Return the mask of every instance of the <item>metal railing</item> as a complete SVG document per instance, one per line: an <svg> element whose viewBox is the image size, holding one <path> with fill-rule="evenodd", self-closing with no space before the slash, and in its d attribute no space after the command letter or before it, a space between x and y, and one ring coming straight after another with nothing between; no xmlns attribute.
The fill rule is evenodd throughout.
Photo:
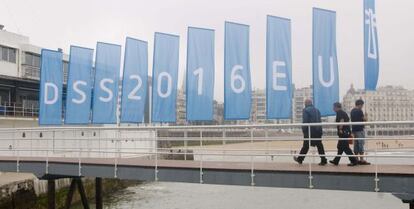
<svg viewBox="0 0 414 209"><path fill-rule="evenodd" d="M11 117L22 118L20 117L29 118L37 118L39 114L39 108L35 105L25 105L13 103L6 103L4 104L0 104L0 117Z"/></svg>
<svg viewBox="0 0 414 209"><path fill-rule="evenodd" d="M296 124L226 125L194 126L132 126L90 127L86 126L78 127L70 127L66 126L52 127L0 129L0 157L17 157L16 167L19 171L19 159L27 157L42 157L48 165L49 159L61 157L78 159L79 167L79 175L81 175L81 165L84 160L90 158L100 158L113 159L114 167L114 177L117 177L117 165L120 159L131 158L140 158L154 163L155 180L158 180L157 174L160 160L192 160L198 162L200 173L200 183L203 183L203 165L209 161L234 161L248 163L251 168L251 185L255 185L255 163L293 163L292 156L299 156L298 152L304 140L310 143L312 139L302 137L302 127L323 126L325 136L322 140L326 147L325 157L336 157L336 140L350 140L348 139L339 139L334 135L337 125L364 125L369 133L366 139L366 157L375 167L375 191L380 191L379 184L378 170L381 165L389 164L414 165L414 121L393 121L391 122L334 123ZM308 169L309 188L313 188L313 173L318 155L311 149L304 164ZM392 134L380 135L380 131L384 132L389 129L398 130ZM357 158L361 155L352 155Z"/></svg>
<svg viewBox="0 0 414 209"><path fill-rule="evenodd" d="M31 65L23 64L22 67L23 77L26 78L30 79L39 80L40 78L40 67L33 66Z"/></svg>

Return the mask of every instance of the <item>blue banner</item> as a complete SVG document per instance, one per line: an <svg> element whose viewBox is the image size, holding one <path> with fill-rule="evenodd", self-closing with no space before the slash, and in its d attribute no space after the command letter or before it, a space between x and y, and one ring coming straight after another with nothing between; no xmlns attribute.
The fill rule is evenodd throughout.
<svg viewBox="0 0 414 209"><path fill-rule="evenodd" d="M335 114L332 107L333 103L339 101L339 96L338 65L337 58L336 35L336 13L332 11L314 8L313 11L313 88L314 104L320 111L322 116L329 116Z"/></svg>
<svg viewBox="0 0 414 209"><path fill-rule="evenodd" d="M363 21L364 25L364 62L365 72L365 90L376 90L379 74L379 55L378 40L377 27L375 5L375 0L364 0L364 17Z"/></svg>
<svg viewBox="0 0 414 209"><path fill-rule="evenodd" d="M112 44L98 42L97 44L95 66L95 75L93 97L93 113L92 122L96 124L112 124L117 123L117 110L119 82L121 51L121 46Z"/></svg>
<svg viewBox="0 0 414 209"><path fill-rule="evenodd" d="M215 56L214 49L214 30L190 27L188 28L187 59L186 86L186 111L187 121L209 121L213 120L213 105L214 83L214 72L215 64L214 60Z"/></svg>
<svg viewBox="0 0 414 209"><path fill-rule="evenodd" d="M250 72L249 49L249 26L230 22L225 22L225 53L224 66L225 70L224 79L224 120L246 120L250 118L251 104L251 83Z"/></svg>
<svg viewBox="0 0 414 209"><path fill-rule="evenodd" d="M148 70L148 46L147 42L131 38L127 38L124 59L124 64L123 77L122 88L121 111L121 116L120 121L124 123L138 123L143 122L144 118L144 112L146 101L147 90Z"/></svg>
<svg viewBox="0 0 414 209"><path fill-rule="evenodd" d="M40 93L39 102L40 106L39 119L39 125L58 125L62 123L62 99L63 75L62 52L54 51L45 49L41 49L41 54Z"/></svg>
<svg viewBox="0 0 414 209"><path fill-rule="evenodd" d="M66 106L65 117L65 124L88 124L90 121L91 99L91 95L92 83L91 74L93 66L93 54L94 50L86 48L74 46L71 46L70 51L69 66L67 88Z"/></svg>
<svg viewBox="0 0 414 209"><path fill-rule="evenodd" d="M178 73L179 51L179 36L161 33L155 33L153 64L152 89L152 122L176 122L176 107L177 85Z"/></svg>
<svg viewBox="0 0 414 209"><path fill-rule="evenodd" d="M291 23L289 19L271 16L267 16L266 55L266 99L267 119L284 119L291 118L292 114L292 71L291 48Z"/></svg>

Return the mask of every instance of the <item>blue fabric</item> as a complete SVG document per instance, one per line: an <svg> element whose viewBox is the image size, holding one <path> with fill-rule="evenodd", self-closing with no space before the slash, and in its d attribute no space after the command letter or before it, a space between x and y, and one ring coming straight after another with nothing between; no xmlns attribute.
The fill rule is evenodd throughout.
<svg viewBox="0 0 414 209"><path fill-rule="evenodd" d="M190 27L188 28L187 59L186 86L186 107L187 121L209 121L213 120L213 108L214 74L214 60L215 56L214 49L214 31L209 29L194 28Z"/></svg>
<svg viewBox="0 0 414 209"><path fill-rule="evenodd" d="M365 83L365 90L376 90L379 74L379 55L378 40L377 27L375 5L375 0L364 0L364 17L363 21L364 27L364 49Z"/></svg>
<svg viewBox="0 0 414 209"><path fill-rule="evenodd" d="M92 119L93 123L98 124L112 124L117 123L117 110L119 82L120 72L121 46L112 44L98 42L97 44L95 66L95 75L93 97L93 115Z"/></svg>
<svg viewBox="0 0 414 209"><path fill-rule="evenodd" d="M280 18L278 17L268 16L267 19L266 53L266 93L267 97L266 99L267 119L286 119L291 118L292 114L292 71L291 48L291 23L289 19Z"/></svg>
<svg viewBox="0 0 414 209"><path fill-rule="evenodd" d="M93 56L94 50L86 48L74 46L71 46L70 51L69 67L67 87L66 109L65 114L65 124L88 124L90 121L91 99L91 91L92 83L91 74L93 66Z"/></svg>
<svg viewBox="0 0 414 209"><path fill-rule="evenodd" d="M177 85L178 72L179 52L179 37L174 35L159 33L155 33L153 72L152 82L153 86L152 91L152 122L176 122L176 107Z"/></svg>
<svg viewBox="0 0 414 209"><path fill-rule="evenodd" d="M313 11L313 88L314 104L320 111L322 116L328 116L335 115L333 108L333 103L339 101L339 92L338 69L336 39L336 12L315 8Z"/></svg>
<svg viewBox="0 0 414 209"><path fill-rule="evenodd" d="M250 118L251 104L251 83L250 72L249 49L249 26L230 22L225 22L225 62L224 66L225 70L224 79L224 120L246 120Z"/></svg>
<svg viewBox="0 0 414 209"><path fill-rule="evenodd" d="M124 66L122 88L121 111L121 116L120 121L124 123L138 123L143 122L144 118L144 111L146 102L148 73L148 46L147 42L134 39L130 38L127 38L124 59Z"/></svg>
<svg viewBox="0 0 414 209"><path fill-rule="evenodd" d="M55 51L44 49L42 49L41 54L40 93L39 102L40 106L39 119L39 125L58 125L62 123L62 99L63 75L62 52Z"/></svg>

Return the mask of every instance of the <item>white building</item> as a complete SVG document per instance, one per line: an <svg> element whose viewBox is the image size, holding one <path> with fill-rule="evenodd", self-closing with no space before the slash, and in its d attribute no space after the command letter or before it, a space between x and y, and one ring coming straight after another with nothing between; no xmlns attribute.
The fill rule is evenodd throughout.
<svg viewBox="0 0 414 209"><path fill-rule="evenodd" d="M257 89L253 91L252 92L252 98L251 109L250 122L253 123L265 123L267 122L266 115L266 91L262 89Z"/></svg>
<svg viewBox="0 0 414 209"><path fill-rule="evenodd" d="M312 86L308 87L305 87L297 89L295 87L294 90L293 96L292 119L293 123L301 123L302 121L302 115L305 105L304 101L307 99L313 99L313 91Z"/></svg>
<svg viewBox="0 0 414 209"><path fill-rule="evenodd" d="M184 90L182 89L185 89L183 85L182 88L177 91L176 110L176 116L177 120L176 121L176 125L213 125L223 124L223 104L219 103L215 100L213 100L213 121L188 122L186 118L186 95Z"/></svg>
<svg viewBox="0 0 414 209"><path fill-rule="evenodd" d="M296 89L294 85L292 85L293 91L292 106L291 119L273 120L268 120L266 117L266 91L262 89L257 89L252 92L252 96L251 115L249 121L239 121L238 124L255 123L301 123L302 121L302 113L304 106L304 101L308 98L313 99L312 92L312 87L307 87Z"/></svg>
<svg viewBox="0 0 414 209"><path fill-rule="evenodd" d="M399 86L388 86L380 87L375 91L355 90L352 84L350 88L346 94L343 99L343 103L344 109L349 113L355 105L355 101L358 99L363 99L365 103L364 111L367 116L369 121L403 121L414 120L414 91L405 89Z"/></svg>
<svg viewBox="0 0 414 209"><path fill-rule="evenodd" d="M6 31L3 27L0 27L0 78L2 79L0 83L0 105L7 106L16 106L26 108L30 108L33 106L38 106L38 93L39 89L38 84L40 73L40 59L41 47L36 46L31 44L28 37L18 34ZM64 54L63 57L64 61L63 63L64 81L66 80L68 67L68 55Z"/></svg>

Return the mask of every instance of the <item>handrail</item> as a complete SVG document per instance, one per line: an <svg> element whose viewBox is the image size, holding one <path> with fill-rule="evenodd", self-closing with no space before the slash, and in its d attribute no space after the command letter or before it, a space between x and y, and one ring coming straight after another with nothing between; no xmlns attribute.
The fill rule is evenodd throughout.
<svg viewBox="0 0 414 209"><path fill-rule="evenodd" d="M84 130L182 130L189 129L193 130L208 129L244 129L253 128L257 129L262 128L275 128L294 127L321 126L356 125L413 125L414 129L414 121L376 121L374 122L340 122L306 123L298 123L276 124L260 124L226 125L201 125L179 126L164 126L152 124L148 124L147 126L119 126L114 124L110 124L103 126L102 125L98 126L91 124L87 126L82 126L76 125L72 126L68 125L56 126L46 126L23 128L0 128L0 131L8 131L12 130L19 131L28 131L32 130L36 131L43 130Z"/></svg>
<svg viewBox="0 0 414 209"><path fill-rule="evenodd" d="M414 121L376 121L374 122L344 122L273 124L226 125L158 126L154 124L147 126L62 126L54 126L19 128L0 128L0 156L16 161L16 171L20 170L20 159L37 157L45 160L46 164L53 158L76 158L79 165L79 175L82 175L82 161L88 158L106 158L114 163L114 177L117 178L117 169L120 159L124 159L139 156L154 163L154 180L158 181L158 164L160 160L170 157L174 160L177 155L185 161L189 155L199 164L200 176L200 183L203 183L204 167L204 162L215 160L220 161L232 161L237 160L248 164L251 169L251 185L255 186L255 162L285 162L287 157L302 156L297 151L301 147L296 143L283 143L291 141L311 143L312 138L303 138L301 127L307 127L309 132L313 126L323 126L328 132L328 136L321 138L324 142L333 142L339 140L349 140L345 138L337 138L332 136L338 125L366 125L372 134L364 139L368 142L364 156L374 159L373 164L375 168L373 179L375 183L375 192L380 191L378 168L385 162L389 162L394 159L414 159L414 153ZM310 158L305 165L309 183L309 188L314 188L313 175L315 159L320 156L312 151L306 155ZM402 130L405 135L391 136L379 136L377 132L388 128ZM324 157L336 157L335 147L329 143ZM402 166L411 166L414 164L409 160ZM241 147L235 147L229 142L238 143ZM180 142L170 146L163 146L174 142ZM353 157L363 157L354 153ZM290 132L279 132L284 129ZM387 149L390 143L392 149ZM394 144L391 140L396 140Z"/></svg>

